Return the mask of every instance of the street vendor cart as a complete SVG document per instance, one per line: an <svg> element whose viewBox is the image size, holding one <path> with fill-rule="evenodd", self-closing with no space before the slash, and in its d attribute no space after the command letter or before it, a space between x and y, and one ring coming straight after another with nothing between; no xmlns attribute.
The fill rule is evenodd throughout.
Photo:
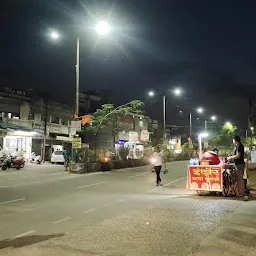
<svg viewBox="0 0 256 256"><path fill-rule="evenodd" d="M235 175L235 164L208 165L204 164L202 165L192 166L188 166L187 179L187 189L191 190L195 190L199 195L204 194L208 192L217 192L222 193L223 196L233 196L237 194L237 185Z"/></svg>

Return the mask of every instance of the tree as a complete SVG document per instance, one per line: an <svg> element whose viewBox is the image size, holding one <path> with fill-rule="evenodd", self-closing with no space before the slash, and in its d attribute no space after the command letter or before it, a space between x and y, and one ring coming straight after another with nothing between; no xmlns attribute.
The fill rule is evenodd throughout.
<svg viewBox="0 0 256 256"><path fill-rule="evenodd" d="M97 159L97 135L99 130L112 124L113 126L113 130L112 134L115 141L116 132L117 133L118 132L117 121L117 119L118 115L133 114L131 113L138 114L143 114L144 112L144 103L139 100L134 100L124 104L117 107L116 106L115 108L113 104L106 104L102 105L102 108L97 110L94 114L91 115L91 124L88 125L84 128L84 132L90 132L94 134L94 143L95 155L95 159Z"/></svg>
<svg viewBox="0 0 256 256"><path fill-rule="evenodd" d="M154 129L153 133L151 135L151 140L148 144L148 146L152 146L153 147L162 145L164 141L163 138L163 125L159 125L158 129Z"/></svg>
<svg viewBox="0 0 256 256"><path fill-rule="evenodd" d="M119 106L115 108L113 104L106 104L102 105L102 108L97 110L96 112L91 115L91 124L87 125L84 129L84 131L92 132L94 135L98 133L98 130L103 128L111 124L116 121L116 117L119 115L129 114L130 113L143 114L144 112L144 103L138 100L134 100L126 104Z"/></svg>
<svg viewBox="0 0 256 256"><path fill-rule="evenodd" d="M237 129L237 127L232 125L232 124L227 123L222 127L218 128L213 131L210 139L209 142L214 147L222 147L226 149L224 150L228 150L232 148L232 141L234 136Z"/></svg>

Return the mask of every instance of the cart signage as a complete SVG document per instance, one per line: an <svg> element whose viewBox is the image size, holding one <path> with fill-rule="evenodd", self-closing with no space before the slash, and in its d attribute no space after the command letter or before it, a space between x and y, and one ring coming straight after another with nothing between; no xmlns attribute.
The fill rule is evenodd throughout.
<svg viewBox="0 0 256 256"><path fill-rule="evenodd" d="M188 179L187 183L188 189L192 190L213 191L217 191L221 192L223 187L222 172L222 167L220 166L188 166Z"/></svg>

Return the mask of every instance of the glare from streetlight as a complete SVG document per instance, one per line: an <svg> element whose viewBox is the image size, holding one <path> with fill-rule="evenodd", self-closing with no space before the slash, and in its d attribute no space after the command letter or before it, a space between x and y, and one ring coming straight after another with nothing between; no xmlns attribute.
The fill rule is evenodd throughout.
<svg viewBox="0 0 256 256"><path fill-rule="evenodd" d="M227 121L226 124L228 126L232 126L231 122Z"/></svg>
<svg viewBox="0 0 256 256"><path fill-rule="evenodd" d="M251 131L254 131L254 127L250 127Z"/></svg>
<svg viewBox="0 0 256 256"><path fill-rule="evenodd" d="M212 117L211 115L211 120L215 121L217 118L217 117L213 115Z"/></svg>
<svg viewBox="0 0 256 256"><path fill-rule="evenodd" d="M111 29L109 24L105 21L100 21L96 26L96 30L99 35L103 35L103 36L108 34L110 30Z"/></svg>
<svg viewBox="0 0 256 256"><path fill-rule="evenodd" d="M154 97L155 96L155 92L153 91L149 91L148 95L151 97Z"/></svg>
<svg viewBox="0 0 256 256"><path fill-rule="evenodd" d="M203 111L204 111L202 107L198 107L200 108L197 108L197 112L199 113L203 113Z"/></svg>
<svg viewBox="0 0 256 256"><path fill-rule="evenodd" d="M180 96L182 94L182 90L179 88L175 88L177 89L173 89L175 90L173 91L176 96Z"/></svg>
<svg viewBox="0 0 256 256"><path fill-rule="evenodd" d="M53 31L53 33L52 31L50 35L52 39L57 40L59 38L59 34L55 31Z"/></svg>
<svg viewBox="0 0 256 256"><path fill-rule="evenodd" d="M208 134L206 133L201 133L200 132L199 137L203 138L208 137Z"/></svg>

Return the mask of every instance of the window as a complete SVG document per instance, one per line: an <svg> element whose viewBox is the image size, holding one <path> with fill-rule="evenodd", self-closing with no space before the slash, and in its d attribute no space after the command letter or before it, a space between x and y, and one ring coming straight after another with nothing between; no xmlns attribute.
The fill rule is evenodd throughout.
<svg viewBox="0 0 256 256"><path fill-rule="evenodd" d="M64 152L59 150L57 151L56 152L55 150L54 155L63 155Z"/></svg>

